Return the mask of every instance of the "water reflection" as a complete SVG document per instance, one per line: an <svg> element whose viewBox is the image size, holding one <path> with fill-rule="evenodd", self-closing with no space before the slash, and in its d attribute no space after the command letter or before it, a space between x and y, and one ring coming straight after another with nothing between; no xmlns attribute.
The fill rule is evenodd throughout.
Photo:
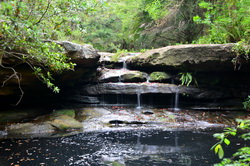
<svg viewBox="0 0 250 166"><path fill-rule="evenodd" d="M148 130L136 130L134 131L122 131L110 132L88 133L84 133L69 137L55 138L14 139L4 140L0 140L0 165L6 165L17 164L21 166L34 165L39 165L43 164L51 166L75 165L89 166L87 165L96 166L126 166L164 166L169 165L174 166L209 165L218 162L218 157L209 149L214 143L211 132L174 131ZM229 155L233 152L228 148L226 151ZM232 149L235 148L233 142L232 144Z"/></svg>

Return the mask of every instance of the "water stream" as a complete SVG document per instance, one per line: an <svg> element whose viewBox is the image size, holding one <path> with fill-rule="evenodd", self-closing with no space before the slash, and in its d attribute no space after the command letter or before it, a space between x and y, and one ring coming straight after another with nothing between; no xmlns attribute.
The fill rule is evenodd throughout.
<svg viewBox="0 0 250 166"><path fill-rule="evenodd" d="M135 108L140 109L141 109L141 92L139 90L137 93L137 107Z"/></svg>
<svg viewBox="0 0 250 166"><path fill-rule="evenodd" d="M175 98L174 107L175 112L176 111L180 110L179 107L179 92L178 90L175 94Z"/></svg>
<svg viewBox="0 0 250 166"><path fill-rule="evenodd" d="M126 60L123 60L123 64L122 69L127 70L127 65Z"/></svg>

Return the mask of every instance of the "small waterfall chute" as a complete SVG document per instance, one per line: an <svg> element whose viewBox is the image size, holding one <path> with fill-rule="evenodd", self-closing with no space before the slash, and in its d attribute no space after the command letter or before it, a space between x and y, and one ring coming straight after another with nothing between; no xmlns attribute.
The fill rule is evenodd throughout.
<svg viewBox="0 0 250 166"><path fill-rule="evenodd" d="M141 109L141 92L139 91L137 91L137 108L136 106L137 109Z"/></svg>

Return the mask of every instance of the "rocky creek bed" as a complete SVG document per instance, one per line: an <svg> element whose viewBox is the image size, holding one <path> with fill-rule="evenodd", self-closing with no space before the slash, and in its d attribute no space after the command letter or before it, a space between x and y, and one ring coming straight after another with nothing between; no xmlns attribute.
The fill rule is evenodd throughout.
<svg viewBox="0 0 250 166"><path fill-rule="evenodd" d="M118 106L100 107L87 107L72 109L55 110L49 113L37 115L37 110L35 109L27 111L19 110L20 111L15 110L14 112L9 111L5 112L1 112L0 121L1 127L0 138L21 137L48 137L63 134L100 131L139 129L162 129L166 130L179 129L191 130L213 128L223 128L223 127L235 125L235 118L246 119L250 118L248 112L244 111L220 111L212 110L214 111L187 110L183 109L177 110L170 108L158 108L142 107L138 108L134 107L122 106L116 105Z"/></svg>
<svg viewBox="0 0 250 166"><path fill-rule="evenodd" d="M40 110L40 114L37 114L37 109L20 110L1 112L0 126L0 165L17 165L21 166L32 165L58 165L109 166L127 166L154 165L158 166L171 165L181 166L182 165L210 165L219 162L218 158L210 149L212 145L217 142L213 138L214 132L221 132L224 127L235 125L235 118L250 119L249 114L245 111L216 111L192 110L165 108L142 107L114 105L113 106L91 107L84 107L72 109L65 109L41 112L45 110ZM239 148L246 143L240 142L236 137L231 139L231 146L226 148L225 157L229 157Z"/></svg>

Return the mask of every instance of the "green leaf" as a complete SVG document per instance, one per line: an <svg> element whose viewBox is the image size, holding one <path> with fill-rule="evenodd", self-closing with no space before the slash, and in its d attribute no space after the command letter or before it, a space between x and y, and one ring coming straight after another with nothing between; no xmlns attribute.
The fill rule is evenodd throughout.
<svg viewBox="0 0 250 166"><path fill-rule="evenodd" d="M224 151L222 147L220 146L221 147L217 150L219 150L218 153L219 158L222 159L224 156Z"/></svg>
<svg viewBox="0 0 250 166"><path fill-rule="evenodd" d="M200 16L197 15L193 17L193 21L195 22L199 22L198 23L202 21Z"/></svg>
<svg viewBox="0 0 250 166"><path fill-rule="evenodd" d="M221 144L217 144L219 145L215 146L215 150L214 148L215 154L217 154L219 150L220 149L222 148Z"/></svg>
<svg viewBox="0 0 250 166"><path fill-rule="evenodd" d="M226 138L225 137L224 142L227 146L228 145L230 144L230 140Z"/></svg>

